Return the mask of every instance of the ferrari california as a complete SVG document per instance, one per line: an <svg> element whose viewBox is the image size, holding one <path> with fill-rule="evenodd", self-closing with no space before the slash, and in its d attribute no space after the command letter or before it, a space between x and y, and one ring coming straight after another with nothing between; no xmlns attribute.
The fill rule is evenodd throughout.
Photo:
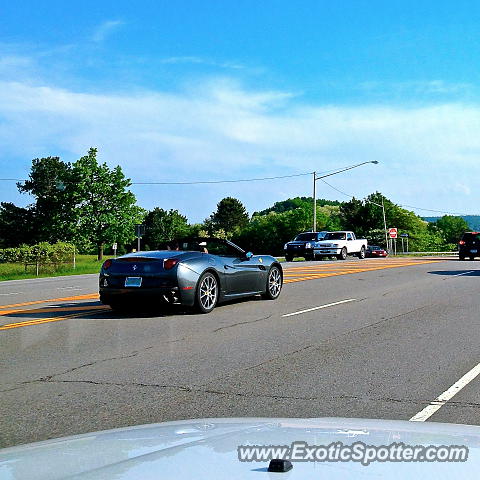
<svg viewBox="0 0 480 480"><path fill-rule="evenodd" d="M200 313L210 313L218 303L239 298L258 295L271 300L276 299L280 294L283 282L283 274L282 267L274 257L267 255L253 255L229 241L216 238L195 238L171 242L164 250L135 252L113 259L106 260L101 267L99 282L100 301L115 310L133 306L142 299L160 303L179 304L193 308Z"/></svg>

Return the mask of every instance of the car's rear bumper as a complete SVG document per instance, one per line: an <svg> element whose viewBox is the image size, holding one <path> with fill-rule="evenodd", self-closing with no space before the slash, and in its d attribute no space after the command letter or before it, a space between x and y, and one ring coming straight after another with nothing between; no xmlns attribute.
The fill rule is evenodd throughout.
<svg viewBox="0 0 480 480"><path fill-rule="evenodd" d="M194 298L195 292L194 288L182 289L177 286L161 286L163 287L141 288L131 287L127 288L103 287L99 287L100 301L105 304L117 302L128 303L133 302L137 299L147 300L154 302L161 302L176 303L188 306L194 305Z"/></svg>
<svg viewBox="0 0 480 480"><path fill-rule="evenodd" d="M471 257L480 256L480 246L479 248L473 247L469 247L461 246L459 249L459 256Z"/></svg>

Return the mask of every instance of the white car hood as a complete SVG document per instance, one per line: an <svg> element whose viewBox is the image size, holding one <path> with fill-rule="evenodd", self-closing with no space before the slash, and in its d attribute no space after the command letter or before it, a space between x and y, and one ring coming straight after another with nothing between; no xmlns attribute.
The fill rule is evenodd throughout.
<svg viewBox="0 0 480 480"><path fill-rule="evenodd" d="M353 478L422 478L422 480L444 478L477 478L480 461L480 427L472 426L396 421L330 418L310 419L297 419L242 418L238 419L208 419L172 422L112 430L47 441L0 450L0 476L1 480L18 479L80 479L84 480L129 479L226 479L287 480L322 478L331 480ZM289 445L295 441L304 441L311 445L327 445L337 441L349 444L361 441L369 445L387 445L397 441L415 445L466 445L470 448L468 461L459 463L373 463L366 467L358 463L293 462L293 469L286 473L267 473L268 462L239 462L236 449L240 445Z"/></svg>

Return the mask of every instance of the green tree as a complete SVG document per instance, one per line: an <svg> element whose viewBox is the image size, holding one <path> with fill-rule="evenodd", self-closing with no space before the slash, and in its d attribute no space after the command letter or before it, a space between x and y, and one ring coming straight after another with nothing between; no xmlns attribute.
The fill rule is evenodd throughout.
<svg viewBox="0 0 480 480"><path fill-rule="evenodd" d="M18 247L16 246L23 244L35 243L36 235L34 221L34 215L31 208L24 208L16 206L12 203L4 202L0 202L0 248Z"/></svg>
<svg viewBox="0 0 480 480"><path fill-rule="evenodd" d="M75 205L74 216L76 228L76 240L82 244L95 244L98 254L98 259L102 261L104 246L114 242L127 243L133 240L135 236L134 225L141 222L143 218L142 209L136 206L136 200L134 195L128 188L131 184L130 180L125 177L120 166L110 169L106 163L99 164L96 157L97 149L91 148L87 155L76 161L72 166L72 174L75 181L75 187L71 194Z"/></svg>
<svg viewBox="0 0 480 480"><path fill-rule="evenodd" d="M432 233L436 233L440 235L444 242L448 244L452 244L457 243L460 238L462 234L470 229L468 224L462 217L446 215L437 220L437 221L428 225L429 231Z"/></svg>
<svg viewBox="0 0 480 480"><path fill-rule="evenodd" d="M216 232L223 230L228 238L239 231L248 224L249 218L248 214L243 204L238 199L231 197L226 197L217 204L217 210L206 220L205 225L208 232L213 235Z"/></svg>
<svg viewBox="0 0 480 480"><path fill-rule="evenodd" d="M313 197L295 197L283 201L277 202L271 207L259 212L256 212L252 215L265 215L271 212L281 213L299 208L310 208L310 210L313 210ZM317 209L320 207L331 206L336 207L340 206L340 202L336 201L329 200L323 199L317 199L316 203Z"/></svg>
<svg viewBox="0 0 480 480"><path fill-rule="evenodd" d="M20 192L32 195L35 199L35 204L30 207L34 218L36 238L39 241L55 242L59 240L71 240L74 234L74 226L71 221L71 214L74 207L72 193L72 171L71 164L61 161L59 157L46 157L33 159L29 179L22 183L16 183Z"/></svg>
<svg viewBox="0 0 480 480"><path fill-rule="evenodd" d="M233 241L246 250L262 254L283 255L283 247L285 243L293 239L298 233L306 230L310 227L313 214L309 213L309 209L299 208L281 213L270 212L268 215L257 215L253 217L247 226L246 226L234 236Z"/></svg>
<svg viewBox="0 0 480 480"><path fill-rule="evenodd" d="M161 245L161 244L180 237L186 236L190 234L190 229L186 217L182 215L176 210L172 209L168 211L158 207L156 207L146 215L144 222L146 229L144 240L145 244L154 249L158 249Z"/></svg>

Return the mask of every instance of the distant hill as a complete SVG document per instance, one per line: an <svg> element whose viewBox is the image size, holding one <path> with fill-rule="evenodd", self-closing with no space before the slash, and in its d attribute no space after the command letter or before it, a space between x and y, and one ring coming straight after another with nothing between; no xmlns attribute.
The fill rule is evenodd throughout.
<svg viewBox="0 0 480 480"><path fill-rule="evenodd" d="M466 216L462 216L461 218L463 218L469 225L471 229L475 231L479 231L480 229L480 215L470 215ZM437 220L442 217L422 217L422 219L428 222L433 222L437 221Z"/></svg>
<svg viewBox="0 0 480 480"><path fill-rule="evenodd" d="M297 208L306 206L312 209L313 203L312 197L295 197L283 201L277 202L271 207L267 209L263 210L259 212L254 212L253 215L265 215L271 212L280 213L296 209ZM328 206L340 206L342 202L323 199L317 199L317 207Z"/></svg>

